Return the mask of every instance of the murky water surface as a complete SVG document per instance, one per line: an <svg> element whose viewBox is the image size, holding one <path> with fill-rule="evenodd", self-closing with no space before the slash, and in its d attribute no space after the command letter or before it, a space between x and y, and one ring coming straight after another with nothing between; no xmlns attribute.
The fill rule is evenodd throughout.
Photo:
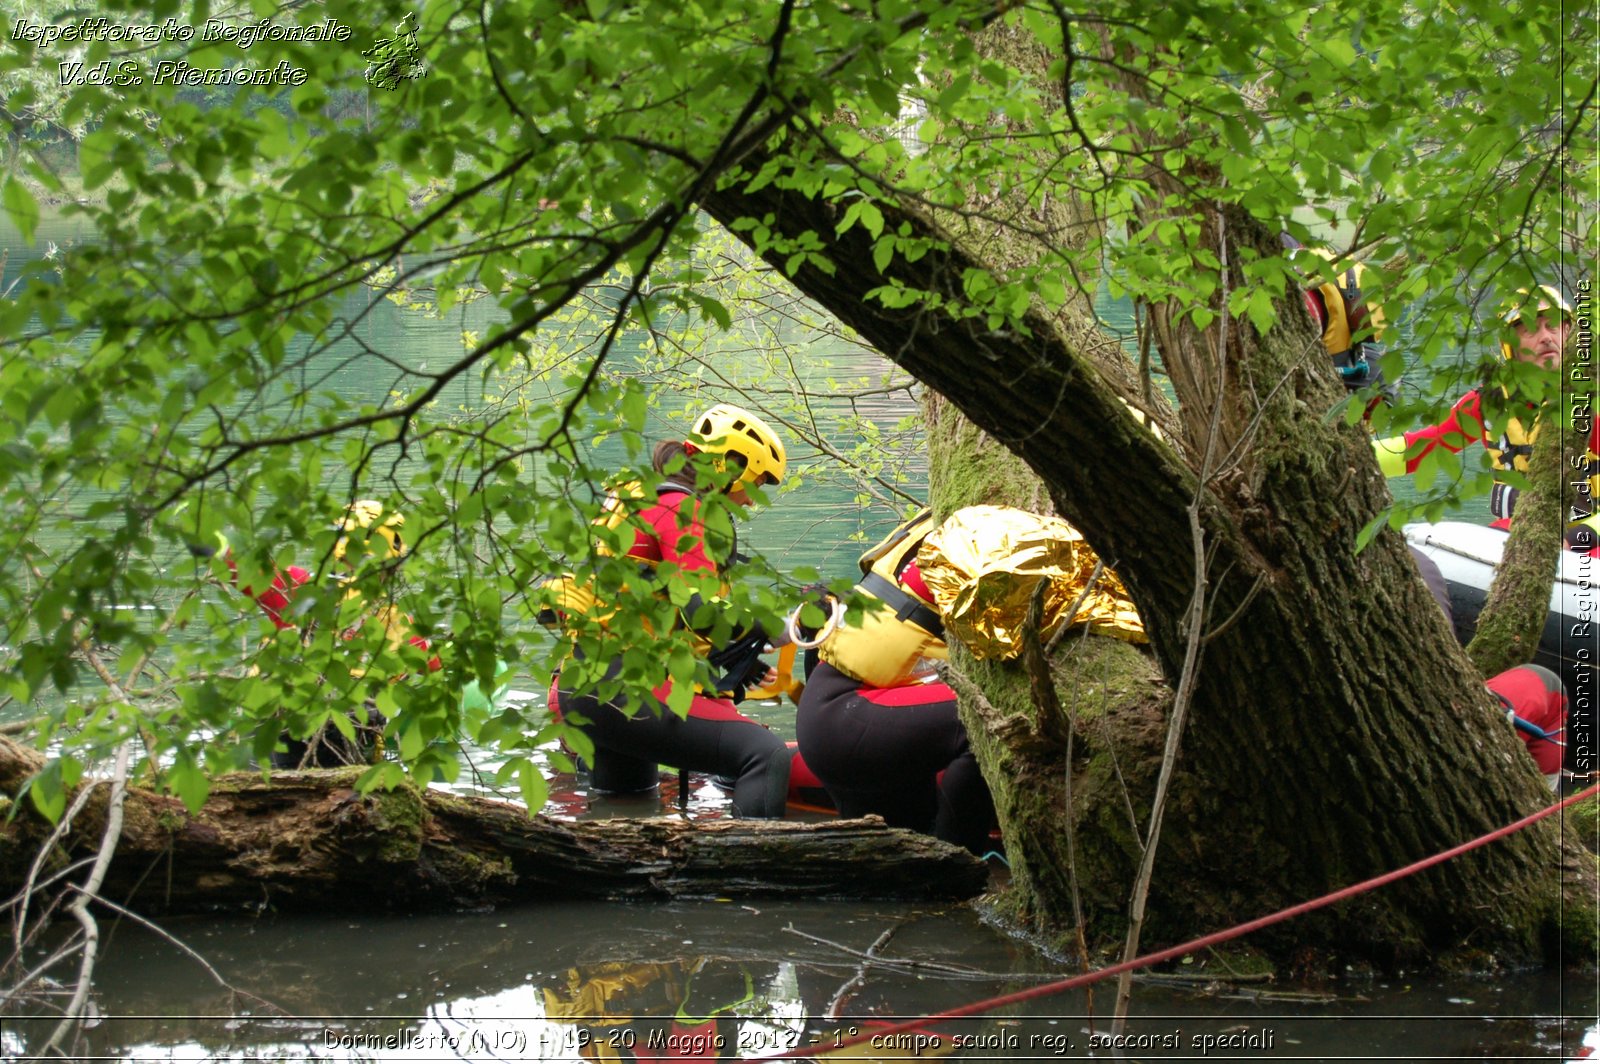
<svg viewBox="0 0 1600 1064"><path fill-rule="evenodd" d="M77 1050L85 1058L161 1061L247 1060L572 1061L736 1060L807 1048L859 1059L950 1057L968 1060L1115 1059L1104 1043L1113 991L1071 992L894 1035L889 1026L1073 974L984 923L973 909L829 902L741 903L713 900L650 905L552 903L504 911L403 918L190 919L170 922L166 930L206 960L206 968L172 942L128 923L113 929L95 999L102 1018ZM1268 985L1178 988L1148 981L1137 985L1126 1060L1562 1060L1578 1053L1595 1005L1595 981L1549 973L1504 980L1362 980L1308 990ZM7 1054L22 1054L48 1034L49 1022L7 1018L1 1044ZM853 1035L869 1037L858 1049L836 1048Z"/></svg>

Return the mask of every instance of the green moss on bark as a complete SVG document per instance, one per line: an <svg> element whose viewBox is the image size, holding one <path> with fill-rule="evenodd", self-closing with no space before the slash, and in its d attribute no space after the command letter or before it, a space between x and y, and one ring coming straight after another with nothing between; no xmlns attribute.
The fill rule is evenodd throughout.
<svg viewBox="0 0 1600 1064"><path fill-rule="evenodd" d="M380 860L390 863L407 864L415 862L421 851L424 829L428 816L421 793L408 784L385 792L374 792L364 800L376 803L376 809L371 816L371 822L377 834L378 844L376 855Z"/></svg>
<svg viewBox="0 0 1600 1064"><path fill-rule="evenodd" d="M1600 848L1600 795L1595 795L1567 808L1563 813L1565 830L1569 838L1592 850Z"/></svg>
<svg viewBox="0 0 1600 1064"><path fill-rule="evenodd" d="M1566 878L1563 889L1546 916L1546 927L1554 930L1554 946L1549 959L1554 963L1569 967L1595 968L1600 959L1600 857L1587 853L1575 859L1574 869Z"/></svg>
<svg viewBox="0 0 1600 1064"><path fill-rule="evenodd" d="M1530 487L1517 497L1516 514L1506 546L1467 653L1482 674L1487 677L1531 661L1544 629L1554 575L1549 559L1560 556L1563 521L1561 500L1568 460L1583 454L1585 439L1569 426L1545 424L1566 420L1543 416L1527 472Z"/></svg>

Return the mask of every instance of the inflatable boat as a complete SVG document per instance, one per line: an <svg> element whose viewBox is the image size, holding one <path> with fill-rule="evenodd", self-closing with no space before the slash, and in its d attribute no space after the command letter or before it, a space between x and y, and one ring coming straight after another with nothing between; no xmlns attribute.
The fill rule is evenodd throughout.
<svg viewBox="0 0 1600 1064"><path fill-rule="evenodd" d="M1570 694L1594 690L1596 665L1600 660L1600 605L1595 590L1600 581L1600 559L1563 550L1552 591L1544 631L1532 661L1560 674ZM1464 522L1406 525L1403 531L1409 544L1426 555L1439 567L1448 587L1453 622L1458 639L1464 644L1471 638L1509 535L1504 531Z"/></svg>

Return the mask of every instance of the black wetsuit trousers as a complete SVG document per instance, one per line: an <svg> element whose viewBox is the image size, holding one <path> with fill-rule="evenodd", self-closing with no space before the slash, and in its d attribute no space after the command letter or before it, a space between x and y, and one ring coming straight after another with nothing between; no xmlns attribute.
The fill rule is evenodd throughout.
<svg viewBox="0 0 1600 1064"><path fill-rule="evenodd" d="M600 703L593 697L562 690L559 694L563 716L581 729L596 745L591 780L597 790L625 793L647 790L657 784L659 764L733 779L733 805L737 815L755 818L780 818L784 816L792 753L782 739L765 727L736 713L728 701L697 696L688 718L682 720L669 711L640 707L631 718L619 706L626 703Z"/></svg>
<svg viewBox="0 0 1600 1064"><path fill-rule="evenodd" d="M882 690L867 688L822 662L810 673L797 714L797 738L807 766L821 779L844 817L878 814L890 825L926 832L980 854L989 849L989 832L996 822L992 800L960 721L953 692L942 683Z"/></svg>

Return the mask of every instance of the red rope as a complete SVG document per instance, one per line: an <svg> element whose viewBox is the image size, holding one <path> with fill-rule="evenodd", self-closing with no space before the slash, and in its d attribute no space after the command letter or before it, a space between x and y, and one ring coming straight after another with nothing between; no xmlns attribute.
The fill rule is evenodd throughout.
<svg viewBox="0 0 1600 1064"><path fill-rule="evenodd" d="M1490 833L1414 863L1320 897L1172 947L1077 976L965 1005L942 1013L878 1029L859 1036L754 1059L746 1064L812 1057L822 1052L838 1053L842 1049L870 1041L917 1030L937 1022L982 1014L1005 1006L1057 994L1139 968L1150 966L1216 945L1370 891L1486 845L1518 831L1600 791L1599 783L1562 801Z"/></svg>

